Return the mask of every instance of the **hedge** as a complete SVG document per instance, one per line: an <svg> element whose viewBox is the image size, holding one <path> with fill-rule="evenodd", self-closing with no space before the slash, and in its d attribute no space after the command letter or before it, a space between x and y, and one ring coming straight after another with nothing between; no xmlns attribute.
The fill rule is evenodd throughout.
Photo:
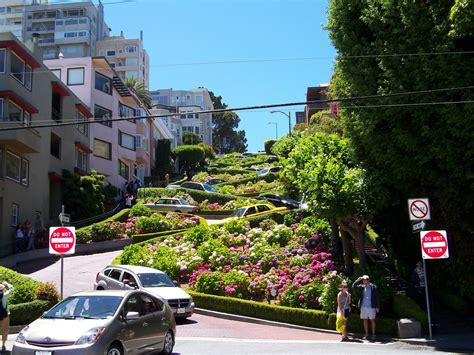
<svg viewBox="0 0 474 355"><path fill-rule="evenodd" d="M246 178L232 182L227 182L216 184L215 187L232 186L236 186L244 184L244 185L250 182L254 183L258 181L263 180L269 183L273 182L279 178L279 173L270 173L263 176L257 176Z"/></svg>
<svg viewBox="0 0 474 355"><path fill-rule="evenodd" d="M9 305L10 315L10 325L26 325L30 323L34 320L41 316L44 312L48 310L53 306L50 302L42 300L34 300L34 301L26 303L15 304Z"/></svg>
<svg viewBox="0 0 474 355"><path fill-rule="evenodd" d="M185 290L192 296L195 303L196 307L206 309L233 314L268 320L316 328L335 330L335 324L336 314L328 314L324 311L287 307L229 297L210 295L189 290ZM396 336L397 332L396 320L379 317L377 321L377 333L387 335ZM355 314L349 318L349 332L363 332L362 321Z"/></svg>
<svg viewBox="0 0 474 355"><path fill-rule="evenodd" d="M164 236L169 236L173 234L180 233L187 231L189 229L182 229L178 230L175 230L158 232L143 234L138 234L131 236L132 244L136 244L145 242L150 240L153 239Z"/></svg>
<svg viewBox="0 0 474 355"><path fill-rule="evenodd" d="M228 216L235 212L234 210L200 210L195 213L196 215L203 216L217 215L220 216Z"/></svg>
<svg viewBox="0 0 474 355"><path fill-rule="evenodd" d="M186 193L192 197L195 201L200 202L207 200L211 203L218 203L222 205L230 201L237 199L237 197L232 195L227 195L216 193L212 193L196 190L180 188L176 189L156 188L147 188L144 194L140 189L139 194L139 198L143 199L145 197L150 198L173 197L180 193Z"/></svg>
<svg viewBox="0 0 474 355"><path fill-rule="evenodd" d="M422 328L425 332L428 330L428 319L427 314L416 302L404 295L396 293L393 298L392 308L394 313L396 314L398 318L412 318L417 320L421 322Z"/></svg>
<svg viewBox="0 0 474 355"><path fill-rule="evenodd" d="M252 171L250 170L244 169L230 168L226 168L213 167L209 168L209 175L218 174L229 174L233 175L240 174L247 174Z"/></svg>
<svg viewBox="0 0 474 355"><path fill-rule="evenodd" d="M80 235L82 234L86 234L90 233L91 228L95 226L109 222L125 222L128 218L129 213L129 209L125 208L127 209L123 209L114 215L110 217L103 221L99 222L86 226L80 228L76 230L76 234L78 234L79 235L78 242L80 242ZM91 241L95 241L93 239L93 237Z"/></svg>
<svg viewBox="0 0 474 355"><path fill-rule="evenodd" d="M284 215L292 211L287 210L289 211L273 212L255 217L252 217L246 218L249 222L251 228L255 228L259 226L261 222L265 221L266 220L271 219L277 223L279 224L283 224L284 222Z"/></svg>

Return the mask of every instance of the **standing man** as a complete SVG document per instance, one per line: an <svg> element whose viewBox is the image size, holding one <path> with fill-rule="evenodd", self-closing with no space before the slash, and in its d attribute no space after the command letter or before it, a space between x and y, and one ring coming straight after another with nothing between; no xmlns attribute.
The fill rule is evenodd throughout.
<svg viewBox="0 0 474 355"><path fill-rule="evenodd" d="M14 289L12 285L7 282L3 282L0 286L0 320L2 339L2 352L6 351L6 342L8 337L9 329L9 317L8 302L8 298Z"/></svg>
<svg viewBox="0 0 474 355"><path fill-rule="evenodd" d="M379 311L380 306L380 302L378 290L377 286L371 283L368 275L364 275L358 278L353 284L352 287L355 291L359 293L360 297L359 303L360 313L360 317L363 321L363 323L365 334L363 338L366 341L369 337L369 320L370 320L372 331L372 335L370 340L375 341L376 319L376 315Z"/></svg>
<svg viewBox="0 0 474 355"><path fill-rule="evenodd" d="M412 275L412 281L414 285L416 292L416 297L421 305L425 308L425 272L423 267L423 263L419 260L416 264L416 268L413 270Z"/></svg>

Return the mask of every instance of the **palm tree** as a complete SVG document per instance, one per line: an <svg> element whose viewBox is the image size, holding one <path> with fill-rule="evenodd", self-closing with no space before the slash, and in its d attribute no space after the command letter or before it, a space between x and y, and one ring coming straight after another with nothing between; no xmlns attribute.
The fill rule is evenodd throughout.
<svg viewBox="0 0 474 355"><path fill-rule="evenodd" d="M136 94L137 96L143 103L147 108L151 108L152 106L152 98L150 92L146 86L142 83L140 83L136 80L137 79L133 77L131 78L125 78L125 86Z"/></svg>

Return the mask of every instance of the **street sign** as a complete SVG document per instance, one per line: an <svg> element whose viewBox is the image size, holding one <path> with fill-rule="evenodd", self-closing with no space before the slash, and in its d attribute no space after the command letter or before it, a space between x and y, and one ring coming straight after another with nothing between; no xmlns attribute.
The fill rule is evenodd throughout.
<svg viewBox="0 0 474 355"><path fill-rule="evenodd" d="M49 232L49 254L74 254L75 252L76 237L75 236L75 227L50 227Z"/></svg>
<svg viewBox="0 0 474 355"><path fill-rule="evenodd" d="M408 203L410 220L413 221L426 220L430 220L431 218L430 214L429 201L427 198L419 198L417 199L408 199Z"/></svg>
<svg viewBox="0 0 474 355"><path fill-rule="evenodd" d="M423 221L413 223L412 226L412 231L413 233L417 233L423 230L427 224L422 220Z"/></svg>
<svg viewBox="0 0 474 355"><path fill-rule="evenodd" d="M63 224L69 224L70 222L70 214L62 213L60 213L59 216L59 221Z"/></svg>
<svg viewBox="0 0 474 355"><path fill-rule="evenodd" d="M423 259L442 259L449 258L449 252L447 236L447 232L443 230L437 231L423 231L420 233L422 256Z"/></svg>

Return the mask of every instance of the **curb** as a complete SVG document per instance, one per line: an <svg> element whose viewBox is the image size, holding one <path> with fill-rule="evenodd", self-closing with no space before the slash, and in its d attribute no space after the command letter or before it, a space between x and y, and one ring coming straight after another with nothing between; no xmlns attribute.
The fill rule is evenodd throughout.
<svg viewBox="0 0 474 355"><path fill-rule="evenodd" d="M195 313L198 314L214 317L229 320L233 320L264 325L274 326L288 328L318 332L332 334L340 334L334 330L322 329L296 325L292 324L273 321L256 318L244 316L232 314L220 312L199 308L195 308Z"/></svg>

